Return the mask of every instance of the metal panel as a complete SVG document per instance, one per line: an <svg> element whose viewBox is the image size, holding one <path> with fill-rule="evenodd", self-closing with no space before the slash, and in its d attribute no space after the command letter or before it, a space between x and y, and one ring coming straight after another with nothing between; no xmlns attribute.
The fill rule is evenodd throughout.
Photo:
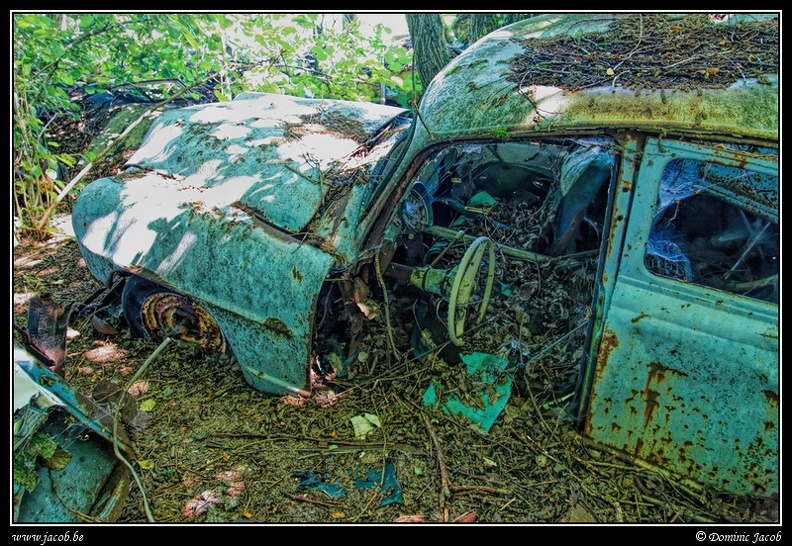
<svg viewBox="0 0 792 546"><path fill-rule="evenodd" d="M644 251L663 168L669 159L685 154L702 156L702 149L653 141L648 145L639 172L619 273L604 325L586 425L587 435L637 458L722 489L738 493L769 494L778 490L779 468L779 320L777 305L653 275L643 265Z"/></svg>
<svg viewBox="0 0 792 546"><path fill-rule="evenodd" d="M178 203L168 203L166 197L173 194L155 190L167 181L150 174L144 185L126 184L110 179L97 180L84 190L74 209L75 231L92 272L100 280L111 268L126 269L195 299L205 305L225 335L249 382L264 392L283 393L306 386L315 299L332 261L332 256L285 234L233 207L223 210L203 210L196 204L186 207ZM96 210L109 212L97 216Z"/></svg>

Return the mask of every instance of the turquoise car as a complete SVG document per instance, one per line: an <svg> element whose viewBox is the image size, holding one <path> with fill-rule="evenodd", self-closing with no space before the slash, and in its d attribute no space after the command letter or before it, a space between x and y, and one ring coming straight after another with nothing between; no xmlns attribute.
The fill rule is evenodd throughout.
<svg viewBox="0 0 792 546"><path fill-rule="evenodd" d="M162 113L121 174L92 182L78 195L72 221L85 261L135 335L156 339L174 338L234 356L251 388L276 395L302 395L308 390L311 366L345 362L354 357L360 324L388 312L386 282L397 282L415 305L414 352L438 351L452 366L476 353L498 355L516 375L536 357L563 346L573 412L584 435L634 459L731 492L769 495L779 488L779 17L771 13L727 15L603 14L543 15L497 30L462 52L428 85L415 112L384 105L246 92L229 102L195 105ZM503 312L516 319L516 327L497 329Z"/></svg>

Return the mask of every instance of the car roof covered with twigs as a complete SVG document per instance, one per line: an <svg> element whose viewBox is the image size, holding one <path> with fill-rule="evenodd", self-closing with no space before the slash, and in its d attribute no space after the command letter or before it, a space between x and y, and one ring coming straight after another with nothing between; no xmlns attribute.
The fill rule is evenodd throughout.
<svg viewBox="0 0 792 546"><path fill-rule="evenodd" d="M739 14L551 14L528 19L491 33L450 64L429 85L421 101L421 125L433 139L481 136L489 133L499 138L499 128L509 127L511 137L516 132L601 130L606 128L635 129L657 133L716 134L729 137L777 140L779 131L779 21L777 13Z"/></svg>

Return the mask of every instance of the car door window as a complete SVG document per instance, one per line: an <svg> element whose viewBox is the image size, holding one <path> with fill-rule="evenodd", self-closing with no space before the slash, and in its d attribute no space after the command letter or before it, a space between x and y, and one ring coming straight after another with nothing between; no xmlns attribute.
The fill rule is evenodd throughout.
<svg viewBox="0 0 792 546"><path fill-rule="evenodd" d="M757 201L737 197L736 188L743 187L742 194L754 192L757 196L778 189L777 174L764 174L710 161L687 159L674 159L667 164L663 172L654 221L649 235L644 261L648 270L658 275L771 302L778 302L779 263L780 241L778 220Z"/></svg>

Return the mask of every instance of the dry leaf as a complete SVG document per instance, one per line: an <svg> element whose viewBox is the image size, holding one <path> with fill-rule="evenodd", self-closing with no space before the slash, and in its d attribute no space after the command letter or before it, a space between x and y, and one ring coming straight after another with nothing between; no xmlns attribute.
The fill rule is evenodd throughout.
<svg viewBox="0 0 792 546"><path fill-rule="evenodd" d="M466 513L460 516L453 520L453 522L474 522L477 520L477 516L476 512L466 512Z"/></svg>
<svg viewBox="0 0 792 546"><path fill-rule="evenodd" d="M144 380L140 380L132 384L127 391L130 396L136 398L144 394L149 390L150 386L149 381Z"/></svg>
<svg viewBox="0 0 792 546"><path fill-rule="evenodd" d="M99 341L95 343L97 347L88 351L84 354L85 358L90 361L96 363L103 363L114 362L123 359L127 357L127 351L119 348L113 343L104 343Z"/></svg>
<svg viewBox="0 0 792 546"><path fill-rule="evenodd" d="M196 496L186 504L182 511L185 516L190 517L194 517L205 513L212 505L220 503L220 492L214 489L205 491Z"/></svg>

